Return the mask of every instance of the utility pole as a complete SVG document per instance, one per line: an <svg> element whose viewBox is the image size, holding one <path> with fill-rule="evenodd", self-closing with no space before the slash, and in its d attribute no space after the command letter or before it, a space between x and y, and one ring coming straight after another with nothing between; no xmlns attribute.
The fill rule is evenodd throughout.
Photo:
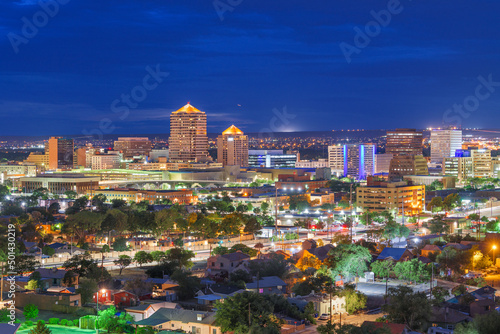
<svg viewBox="0 0 500 334"><path fill-rule="evenodd" d="M278 189L276 183L275 184L275 224L276 236L278 236Z"/></svg>
<svg viewBox="0 0 500 334"><path fill-rule="evenodd" d="M251 324L251 312L250 307L251 303L249 303L248 306L248 323L249 325L248 324L249 328Z"/></svg>

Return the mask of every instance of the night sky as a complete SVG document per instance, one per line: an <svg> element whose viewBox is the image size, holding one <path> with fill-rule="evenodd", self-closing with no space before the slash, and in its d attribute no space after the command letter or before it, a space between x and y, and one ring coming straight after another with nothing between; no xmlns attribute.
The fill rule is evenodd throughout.
<svg viewBox="0 0 500 334"><path fill-rule="evenodd" d="M169 133L169 114L188 102L208 114L208 132L220 132L233 123L246 132L329 130L334 129L416 127L442 126L443 122L466 127L497 127L500 107L500 1L460 1L402 0L399 5L394 1L313 0L309 1L199 0L58 0L58 11L49 0L50 17L35 0L1 0L0 5L0 27L2 37L0 47L0 135L129 134ZM347 62L340 45L355 47L356 30L371 29L369 42L358 37L358 47ZM373 12L390 13L390 22L381 28L373 23ZM493 85L480 88L481 100L475 97L480 75L487 81L490 74ZM471 111L460 114L448 109L465 101ZM129 107L120 99L133 93L137 100L128 100ZM159 83L148 73L157 71L169 73L156 75Z"/></svg>

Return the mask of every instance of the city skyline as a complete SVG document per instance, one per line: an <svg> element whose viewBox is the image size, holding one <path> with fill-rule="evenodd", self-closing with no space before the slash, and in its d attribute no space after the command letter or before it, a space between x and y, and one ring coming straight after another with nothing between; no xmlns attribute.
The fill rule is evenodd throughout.
<svg viewBox="0 0 500 334"><path fill-rule="evenodd" d="M499 25L494 16L500 4L482 1L470 6L459 2L451 8L444 4L433 4L433 15L428 15L428 4L402 2L388 12L390 2L374 5L365 1L354 4L277 3L258 5L243 1L232 7L215 8L214 3L168 4L152 1L137 3L132 1L109 2L107 6L60 1L57 10L43 8L35 1L25 0L0 4L4 18L0 87L1 118L0 132L4 135L21 135L82 134L105 130L112 134L129 134L168 133L169 114L189 101L207 114L207 133L220 133L233 123L247 133L259 133L273 127L280 132L363 128L367 129L416 128L438 127L446 123L468 127L487 127L499 119L496 113L500 100L496 82L500 81L495 27ZM356 35L368 28L371 36L365 46ZM31 35L22 27L34 25L33 18L44 19L43 12L48 20L37 22ZM469 104L468 109L454 109L453 104ZM124 100L121 94L137 96L136 100ZM10 125L24 122L22 129Z"/></svg>

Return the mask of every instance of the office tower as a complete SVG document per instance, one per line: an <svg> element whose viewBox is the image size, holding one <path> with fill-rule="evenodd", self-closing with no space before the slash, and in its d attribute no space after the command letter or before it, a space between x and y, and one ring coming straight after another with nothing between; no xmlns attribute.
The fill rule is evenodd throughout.
<svg viewBox="0 0 500 334"><path fill-rule="evenodd" d="M431 134L430 138L431 144L431 163L441 165L443 164L443 159L450 157L455 157L456 150L460 150L462 147L462 130L456 129L442 130L437 129L431 130Z"/></svg>
<svg viewBox="0 0 500 334"><path fill-rule="evenodd" d="M95 154L91 156L91 169L93 170L116 169L120 168L121 158L120 153L119 155L117 151L112 153L104 154Z"/></svg>
<svg viewBox="0 0 500 334"><path fill-rule="evenodd" d="M61 137L51 137L48 142L48 145L46 145L46 155L48 152L49 160L49 170L64 169L69 169L73 168L74 150L74 146L73 139L69 139Z"/></svg>
<svg viewBox="0 0 500 334"><path fill-rule="evenodd" d="M343 145L331 145L333 146L328 146L328 165L331 169L332 176L341 177L344 175L344 149Z"/></svg>
<svg viewBox="0 0 500 334"><path fill-rule="evenodd" d="M394 154L392 156L405 155L422 155L422 132L418 131L414 129L395 129L397 130L387 131L386 149L386 153Z"/></svg>
<svg viewBox="0 0 500 334"><path fill-rule="evenodd" d="M222 135L219 135L217 139L217 158L218 162L223 164L223 166L232 166L236 165L242 167L248 167L248 137L239 129L232 124L229 128L222 132Z"/></svg>
<svg viewBox="0 0 500 334"><path fill-rule="evenodd" d="M200 111L188 103L178 110L171 113L170 120L169 155L172 162L203 162L210 161L208 150L207 125L207 120L205 112Z"/></svg>
<svg viewBox="0 0 500 334"><path fill-rule="evenodd" d="M345 177L353 177L357 179L366 179L367 176L375 174L375 158L376 146L373 144L349 144L347 145L334 145L328 147L330 167L332 171L332 175L339 175Z"/></svg>
<svg viewBox="0 0 500 334"><path fill-rule="evenodd" d="M283 150L248 150L248 165L251 167L278 168L283 167L288 168L294 168L297 160L297 153L293 152L288 152L284 153Z"/></svg>
<svg viewBox="0 0 500 334"><path fill-rule="evenodd" d="M491 150L485 149L477 149L479 150L459 151L456 157L443 158L443 174L452 176L456 176L458 180L462 181L468 178L477 177L496 177L498 173L495 173L495 161L491 156Z"/></svg>
<svg viewBox="0 0 500 334"><path fill-rule="evenodd" d="M428 175L428 168L426 159L421 155L400 155L393 158L390 163L389 178L393 180L396 179L401 179L407 175Z"/></svg>
<svg viewBox="0 0 500 334"><path fill-rule="evenodd" d="M385 153L383 154L376 154L375 157L375 174L385 173L389 173L390 167L390 163L393 157L393 154L389 153Z"/></svg>
<svg viewBox="0 0 500 334"><path fill-rule="evenodd" d="M123 153L123 159L132 159L138 156L148 156L152 148L152 144L150 140L146 137L119 137L117 141L114 142L114 150Z"/></svg>

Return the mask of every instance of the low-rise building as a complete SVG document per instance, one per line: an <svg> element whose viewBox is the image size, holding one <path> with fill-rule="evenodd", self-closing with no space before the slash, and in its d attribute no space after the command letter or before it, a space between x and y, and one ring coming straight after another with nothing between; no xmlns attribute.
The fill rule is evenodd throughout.
<svg viewBox="0 0 500 334"><path fill-rule="evenodd" d="M357 205L365 210L372 212L379 212L393 210L397 210L400 214L404 211L404 215L413 215L420 214L423 210L425 206L425 185L408 185L407 182L389 182L373 180L369 179L367 186L361 186L356 188Z"/></svg>
<svg viewBox="0 0 500 334"><path fill-rule="evenodd" d="M122 199L128 202L132 201L136 202L147 201L151 204L153 204L157 201L168 200L175 204L192 204L197 202L197 197L193 195L193 191L188 189L184 190L151 190L127 188L117 188L113 189L102 189L88 192L87 195L92 197L98 194L102 194L106 196L108 203L115 199Z"/></svg>
<svg viewBox="0 0 500 334"><path fill-rule="evenodd" d="M140 305L132 307L125 307L125 311L133 317L135 321L143 320L148 318L161 308L176 309L180 309L182 308L179 304L170 302L156 302L152 303L144 303Z"/></svg>
<svg viewBox="0 0 500 334"><path fill-rule="evenodd" d="M224 274L229 274L238 269L246 269L246 263L250 260L250 256L240 251L236 252L222 255L216 255L208 258L207 263L207 272L209 275Z"/></svg>
<svg viewBox="0 0 500 334"><path fill-rule="evenodd" d="M283 280L276 276L266 276L268 277L263 277L256 279L252 282L245 285L247 291L264 294L281 294L286 293L286 288L287 284Z"/></svg>
<svg viewBox="0 0 500 334"><path fill-rule="evenodd" d="M288 298L289 303L298 307L302 311L304 311L305 307L309 302L313 303L316 313L321 314L331 314L346 313L346 304L344 296L333 296L332 298L327 294L316 294L312 293L305 296L297 296L292 298Z"/></svg>
<svg viewBox="0 0 500 334"><path fill-rule="evenodd" d="M221 334L220 327L215 325L215 312L204 312L191 310L177 309L161 308L148 318L137 322L136 323L139 327L150 326L157 330L168 330L172 331L181 330L187 332L201 334Z"/></svg>
<svg viewBox="0 0 500 334"><path fill-rule="evenodd" d="M45 174L35 177L23 177L20 179L21 183L21 187L23 187L27 193L31 193L37 189L42 188L48 189L49 193L61 195L68 191L74 191L80 194L84 194L92 190L98 189L100 179L97 177L87 177L76 174Z"/></svg>

